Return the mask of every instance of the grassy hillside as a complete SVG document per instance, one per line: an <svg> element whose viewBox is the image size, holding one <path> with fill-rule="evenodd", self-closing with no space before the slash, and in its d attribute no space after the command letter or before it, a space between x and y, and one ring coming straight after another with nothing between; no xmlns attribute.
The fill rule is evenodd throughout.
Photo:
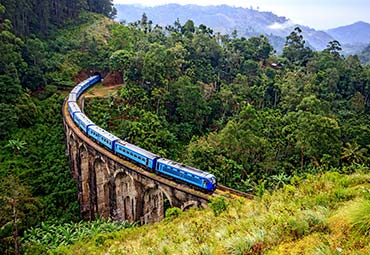
<svg viewBox="0 0 370 255"><path fill-rule="evenodd" d="M369 236L370 232L370 175L367 168L357 167L355 174L345 175L334 172L329 172L316 176L310 175L304 180L293 178L290 184L272 193L268 193L252 201L243 199L227 201L227 209L217 216L211 209L199 210L190 210L177 217L173 216L167 218L162 222L150 226L146 226L105 234L96 235L91 239L81 241L72 246L61 246L50 252L54 254L180 254L233 254L237 255L250 254L370 254Z"/></svg>

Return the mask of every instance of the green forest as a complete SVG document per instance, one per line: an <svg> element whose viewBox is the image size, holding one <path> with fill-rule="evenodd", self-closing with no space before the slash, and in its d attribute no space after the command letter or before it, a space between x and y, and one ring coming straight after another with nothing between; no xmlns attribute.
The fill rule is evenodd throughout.
<svg viewBox="0 0 370 255"><path fill-rule="evenodd" d="M206 248L200 240L187 254L260 254L284 242L301 240L316 232L325 235L338 234L327 221L331 216L340 218L336 211L340 203L355 200L358 211L349 211L348 234L357 233L346 243L340 245L366 255L370 248L364 241L369 236L370 220L360 215L369 215L370 114L370 66L361 63L360 58L367 58L366 51L360 56L352 55L343 57L340 42L332 40L324 51L314 51L305 44L301 28L297 27L287 36L283 53L278 56L265 36L247 38L216 33L209 27L202 25L196 26L191 19L182 24L178 21L167 27L156 26L144 13L141 20L127 24L121 24L110 19L116 14L111 0L47 1L0 1L0 145L0 233L0 254L63 254L78 251L62 247L93 237L95 245L104 247L105 241L122 235L105 233L130 228L136 236L143 234L135 224L120 224L100 219L89 224L81 222L77 200L77 185L70 175L68 159L65 153L65 142L61 111L63 101L81 73L92 71L104 74L114 70L120 73L123 84L115 93L103 98L86 98L85 106L86 114L99 126L132 143L160 155L212 173L217 177L219 183L255 195L256 201L215 201L209 210L191 212L196 227L208 213L217 221L219 215L226 222L236 218L247 228L252 224L256 229L262 224L266 228L276 222L276 234L286 234L287 239L277 239L257 231L250 235L250 246L238 247L249 240L230 239L220 251L212 245ZM254 214L248 209L250 205L266 218L247 224L243 217ZM177 254L177 250L164 246L147 254ZM212 209L221 203L225 203L224 212L212 214ZM320 254L336 254L323 244ZM272 213L288 217L285 225ZM182 220L170 215L165 224ZM294 199L294 205L284 202L293 198L296 191L300 196ZM204 232L204 242L214 242ZM301 217L296 214L304 208L306 213ZM244 216L232 211L246 211ZM311 241L322 240L318 234ZM274 205L269 212L266 203ZM191 216L184 214L184 223ZM205 221L203 228L212 222ZM228 228L236 228L231 222Z"/></svg>

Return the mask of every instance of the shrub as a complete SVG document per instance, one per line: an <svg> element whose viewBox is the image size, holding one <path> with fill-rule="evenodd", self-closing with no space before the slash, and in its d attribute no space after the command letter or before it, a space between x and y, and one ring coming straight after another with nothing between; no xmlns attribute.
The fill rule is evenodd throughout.
<svg viewBox="0 0 370 255"><path fill-rule="evenodd" d="M225 198L221 196L214 197L216 198L211 199L211 203L209 205L210 207L213 211L215 216L219 216L222 212L226 211L228 207L228 204Z"/></svg>
<svg viewBox="0 0 370 255"><path fill-rule="evenodd" d="M237 236L232 238L226 242L226 248L229 253L233 255L259 254L261 253L264 248L264 245L265 231L261 229L256 229L249 233L244 236Z"/></svg>
<svg viewBox="0 0 370 255"><path fill-rule="evenodd" d="M172 208L168 208L165 213L165 217L168 218L176 218L182 214L182 210L180 208L174 207Z"/></svg>

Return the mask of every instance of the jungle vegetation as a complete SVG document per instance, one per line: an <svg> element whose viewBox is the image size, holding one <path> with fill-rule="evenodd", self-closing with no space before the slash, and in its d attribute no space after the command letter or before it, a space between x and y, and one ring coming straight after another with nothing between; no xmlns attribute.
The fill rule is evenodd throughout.
<svg viewBox="0 0 370 255"><path fill-rule="evenodd" d="M49 243L67 253L66 245L87 237L83 234L73 234L80 229L76 184L71 178L65 150L61 111L63 100L74 84L73 78L85 70L106 72L113 70L121 72L124 84L117 92L104 98L86 99L86 112L97 124L124 139L165 157L176 160L215 174L221 183L256 195L256 201L216 201L214 208L226 208L214 215L215 222L221 218L230 229L225 233L213 232L217 236L210 239L207 233L175 242L193 243L192 252L200 254L243 254L273 251L277 254L288 245L299 245L308 240L327 240L314 249L322 254L335 254L332 247L369 251L361 236L368 236L369 222L364 213L368 210L370 129L370 67L361 64L357 56L342 57L340 42L331 41L325 50L316 53L307 47L298 27L287 37L282 55L277 55L265 36L242 38L232 35L222 35L203 25L195 26L191 19L184 24L177 21L169 27L155 26L145 14L140 21L128 24L119 24L102 15L113 16L111 1L58 1L54 2L44 1L47 8L36 10L32 1L0 1L0 147L0 234L0 250L3 254L47 252ZM202 219L212 213L212 209L185 213L169 213L168 222L187 221L189 217L196 217L190 227L203 230L213 222ZM360 233L347 242L333 242L335 235L346 238L330 221L344 208L348 208L348 216L343 224L349 233ZM133 238L143 233L134 228L132 237L128 233L107 235L94 229L94 250L116 237ZM40 240L46 225L59 235L69 235L73 241ZM243 221L245 239L234 236L234 219ZM152 254L170 254L178 247L164 243L159 250L153 250ZM113 223L100 222L102 232L106 229L118 230ZM217 248L213 242L218 237L226 241ZM27 6L22 14L15 11L18 5ZM265 232L277 222L275 232ZM256 228L254 233L247 231L251 223ZM147 240L147 246L154 247L156 240L151 243ZM246 216L257 215L248 222ZM279 239L276 235L286 235L285 239ZM278 210L282 215L273 217ZM51 15L57 11L61 16ZM161 237L163 232L154 232Z"/></svg>

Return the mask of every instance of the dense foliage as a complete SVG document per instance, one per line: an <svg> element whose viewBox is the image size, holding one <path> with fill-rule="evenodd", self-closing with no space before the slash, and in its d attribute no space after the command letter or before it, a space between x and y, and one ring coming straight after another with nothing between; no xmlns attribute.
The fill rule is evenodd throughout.
<svg viewBox="0 0 370 255"><path fill-rule="evenodd" d="M82 72L115 70L121 73L124 84L115 94L102 98L87 99L86 112L96 123L128 141L159 154L215 174L220 183L262 196L269 189L282 187L300 176L329 170L346 172L369 164L370 128L369 106L370 84L370 67L361 65L356 56L342 57L340 43L334 40L321 53L308 49L298 27L289 35L282 56L277 56L266 37L241 38L213 33L212 29L203 25L196 27L191 20L182 25L178 22L165 28L155 25L144 15L140 21L126 25L116 23L99 15L79 11L70 15L77 18L64 24L63 29L48 30L48 40L33 36L23 37L31 27L21 27L11 16L14 9L5 10L3 0L0 5L0 145L3 149L0 154L0 251L6 254L17 252L19 242L16 237L30 227L47 220L56 226L60 223L79 220L76 198L76 184L71 180L65 151L63 130L60 111L65 93L74 83L72 79ZM220 215L229 208L227 202L222 200L214 202L215 214ZM358 211L367 211L365 203ZM55 11L54 7L45 11ZM12 18L15 28L8 18Z"/></svg>
<svg viewBox="0 0 370 255"><path fill-rule="evenodd" d="M178 22L166 28L154 26L144 14L142 20L127 26L113 24L110 29L113 36L108 40L107 51L111 68L122 72L126 84L117 93L104 99L94 98L87 103L86 113L99 125L111 131L120 137L156 153L188 164L210 172L217 176L220 183L246 191L258 192L266 188L278 187L292 176L306 172L316 172L323 168L337 167L354 164L369 164L370 124L369 112L370 68L362 65L356 56L344 57L340 55L341 47L339 41L332 41L322 52L314 52L306 46L300 28L296 28L287 38L282 56L273 55L273 50L266 37L232 38L226 35L214 34L211 29L203 25L196 27L190 19L183 26Z"/></svg>
<svg viewBox="0 0 370 255"><path fill-rule="evenodd" d="M71 78L76 74L75 68L81 71L81 67L66 69L63 64L66 58L62 49L67 42L55 40L57 34L49 41L42 40L35 37L20 38L15 35L11 22L4 18L7 12L0 4L0 132L0 192L0 254L18 254L20 249L19 236L28 228L39 224L43 221L47 220L59 223L80 220L77 199L77 187L75 182L71 179L68 162L65 152L64 137L61 112L62 102L67 94L56 90L72 84ZM80 22L87 22L82 17ZM91 15L90 20L95 19Z"/></svg>
<svg viewBox="0 0 370 255"><path fill-rule="evenodd" d="M0 20L3 18L9 19L13 24L15 33L22 36L33 34L43 35L44 36L48 34L51 28L56 27L60 27L69 19L76 19L81 11L89 11L102 14L112 18L116 13L116 11L111 0L76 0L72 1L66 0L29 0L31 1L23 0L0 0L0 4L6 8L6 12L0 16Z"/></svg>
<svg viewBox="0 0 370 255"><path fill-rule="evenodd" d="M54 249L61 245L70 245L79 240L90 238L99 234L108 233L133 227L136 224L131 224L127 222L114 222L109 220L97 219L91 222L85 222L58 224L51 224L47 222L41 224L41 226L37 228L31 228L26 231L23 238L27 250L27 254L38 254L47 253L47 249Z"/></svg>

